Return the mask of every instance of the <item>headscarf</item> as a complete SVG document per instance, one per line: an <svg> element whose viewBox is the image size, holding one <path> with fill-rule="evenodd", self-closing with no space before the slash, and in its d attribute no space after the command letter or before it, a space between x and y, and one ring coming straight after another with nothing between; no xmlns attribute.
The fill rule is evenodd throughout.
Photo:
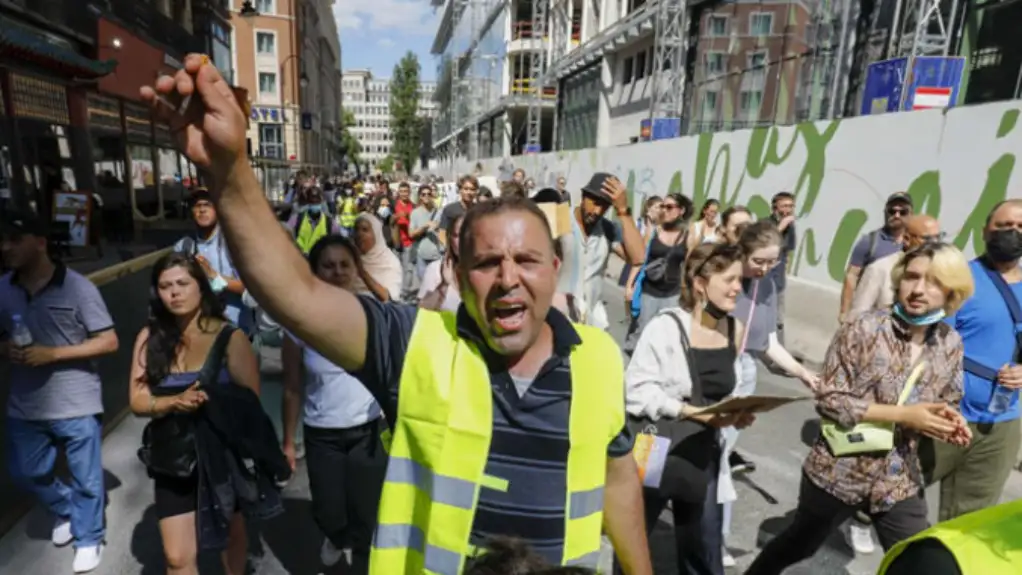
<svg viewBox="0 0 1022 575"><path fill-rule="evenodd" d="M382 222L374 214L364 213L356 217L356 229L360 220L367 220L372 227L375 239L374 247L368 252L361 254L361 261L366 273L387 290L392 300L398 300L401 294L402 270L399 258L388 248L383 232ZM368 288L360 278L356 277L354 283L353 288L356 293L369 293Z"/></svg>

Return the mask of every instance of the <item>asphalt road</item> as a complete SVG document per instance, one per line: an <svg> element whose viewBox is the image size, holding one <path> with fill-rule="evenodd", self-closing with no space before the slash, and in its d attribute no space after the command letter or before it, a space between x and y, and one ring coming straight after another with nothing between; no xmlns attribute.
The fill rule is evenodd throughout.
<svg viewBox="0 0 1022 575"><path fill-rule="evenodd" d="M787 523L795 506L801 463L816 432L816 418L811 405L804 401L767 414L741 436L738 448L758 465L758 471L740 478L729 547L738 561L737 574L750 564L760 546ZM94 572L98 575L164 574L161 543L152 506L152 484L135 456L144 421L129 418L105 440L103 451L109 497L107 545L102 566ZM253 546L261 557L256 564L256 572L262 575L314 575L322 572L318 558L322 539L311 518L311 505L304 468L300 467L297 477L284 490L286 513L253 531ZM48 541L52 520L38 507L0 540L0 575L56 575L71 573L72 552L69 548L57 549ZM822 550L810 560L787 571L793 575L865 575L875 573L881 556L856 557L837 531ZM669 575L676 573L669 514L665 514L653 537L656 574ZM761 371L759 392L782 394L800 393L799 383ZM625 328L619 290L609 284L606 291L612 322L611 333L621 342ZM1022 498L1022 475L1013 474L1005 491L1005 499ZM206 556L201 561L202 574L222 573L217 556ZM268 375L264 383L268 404L280 390L275 376ZM931 496L931 509L937 497Z"/></svg>

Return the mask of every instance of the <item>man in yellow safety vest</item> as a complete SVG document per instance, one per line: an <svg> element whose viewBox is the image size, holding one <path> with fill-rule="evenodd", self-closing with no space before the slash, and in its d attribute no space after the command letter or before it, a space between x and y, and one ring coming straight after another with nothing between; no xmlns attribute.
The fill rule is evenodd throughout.
<svg viewBox="0 0 1022 575"><path fill-rule="evenodd" d="M352 188L347 188L342 191L339 201L340 205L338 211L339 215L338 218L342 232L346 235L350 235L354 228L358 214L358 201Z"/></svg>
<svg viewBox="0 0 1022 575"><path fill-rule="evenodd" d="M297 210L288 223L288 227L292 232L296 243L303 254L307 255L311 249L319 239L327 235L338 233L337 228L325 206L321 189L317 187L312 187L304 190L300 196Z"/></svg>
<svg viewBox="0 0 1022 575"><path fill-rule="evenodd" d="M559 266L546 217L531 200L511 199L484 203L467 212L461 231L457 272L463 303L457 314L426 311L337 289L317 279L275 222L246 157L246 119L216 68L194 53L174 78L162 77L141 92L157 113L179 134L180 147L192 162L211 173L224 230L242 279L270 314L299 339L360 380L383 405L393 432L369 571L375 575L422 574L459 575L478 544L493 536L518 537L551 562L596 567L602 531L610 537L625 574L652 574L644 526L642 494L623 411L623 368L618 347L602 330L573 324L551 306ZM164 106L156 95L175 91L199 95L204 103L182 116ZM352 542L353 560L357 565L369 542Z"/></svg>
<svg viewBox="0 0 1022 575"><path fill-rule="evenodd" d="M1017 500L955 518L938 524L894 546L886 555L877 575L912 575L922 573L928 575L1004 575L1022 573L1022 500Z"/></svg>

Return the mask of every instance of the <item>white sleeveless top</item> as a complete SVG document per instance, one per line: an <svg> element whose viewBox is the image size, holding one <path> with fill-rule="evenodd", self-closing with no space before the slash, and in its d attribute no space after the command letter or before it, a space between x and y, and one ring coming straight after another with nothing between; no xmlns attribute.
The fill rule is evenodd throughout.
<svg viewBox="0 0 1022 575"><path fill-rule="evenodd" d="M701 243L716 243L718 240L716 230L717 232L717 227L713 231L708 234L704 235L703 233L704 221L701 220L695 223L694 230L697 235L702 238Z"/></svg>

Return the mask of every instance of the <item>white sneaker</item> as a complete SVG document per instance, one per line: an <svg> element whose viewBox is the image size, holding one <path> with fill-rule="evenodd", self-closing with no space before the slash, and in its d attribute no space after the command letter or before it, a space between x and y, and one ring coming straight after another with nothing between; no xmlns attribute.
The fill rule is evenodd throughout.
<svg viewBox="0 0 1022 575"><path fill-rule="evenodd" d="M736 567L736 561L734 557L730 553L726 547L722 548L722 563L725 568L731 568Z"/></svg>
<svg viewBox="0 0 1022 575"><path fill-rule="evenodd" d="M849 523L849 528L847 534L847 540L850 546L854 549L856 553L867 555L875 552L875 546L872 536L872 526L863 525L854 520Z"/></svg>
<svg viewBox="0 0 1022 575"><path fill-rule="evenodd" d="M70 544L73 540L73 536L71 530L71 524L69 519L58 518L56 521L52 531L51 538L52 541L55 546L62 547Z"/></svg>
<svg viewBox="0 0 1022 575"><path fill-rule="evenodd" d="M73 563L73 569L74 573L86 573L95 569L100 565L103 548L102 544L76 548Z"/></svg>
<svg viewBox="0 0 1022 575"><path fill-rule="evenodd" d="M344 555L344 550L336 548L334 544L328 539L324 539L320 554L321 563L326 567L332 567L338 563Z"/></svg>

